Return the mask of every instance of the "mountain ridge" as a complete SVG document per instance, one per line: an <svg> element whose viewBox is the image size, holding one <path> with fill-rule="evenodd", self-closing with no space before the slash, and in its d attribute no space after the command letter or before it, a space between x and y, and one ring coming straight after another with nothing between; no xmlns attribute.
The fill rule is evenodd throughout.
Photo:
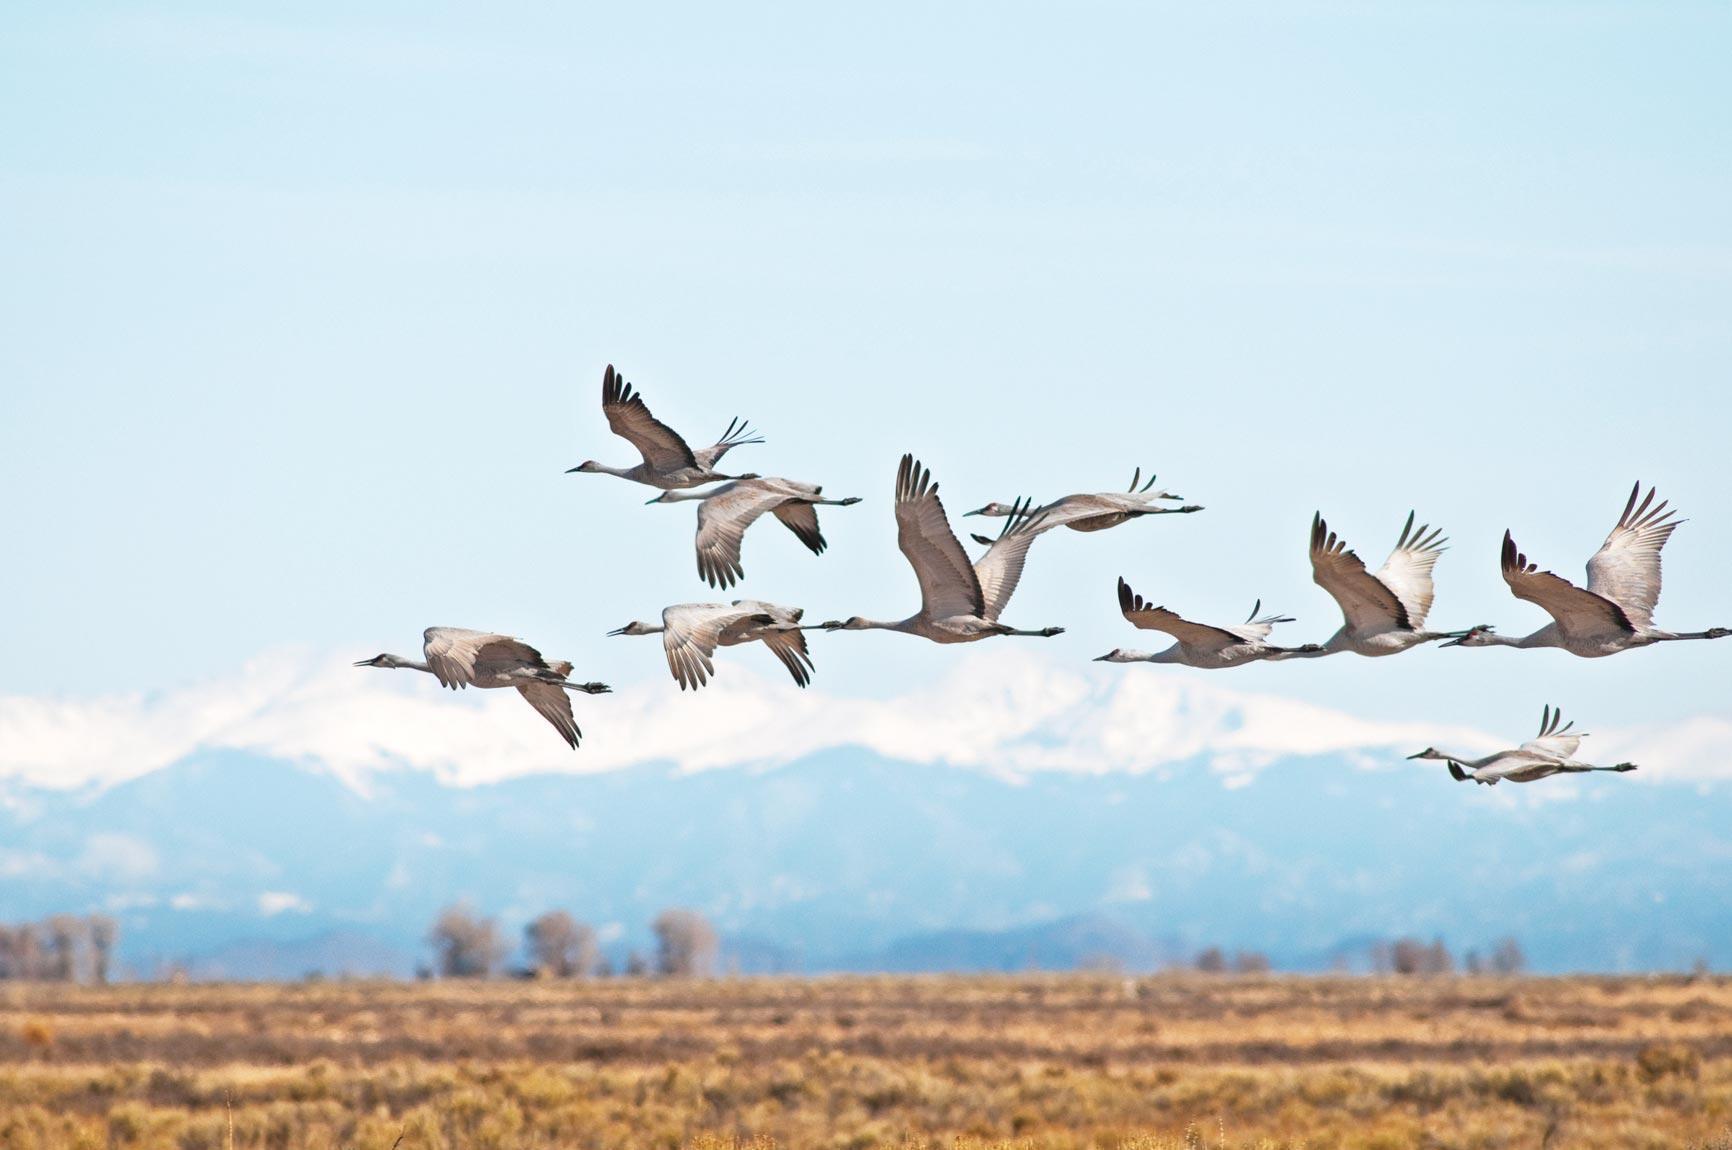
<svg viewBox="0 0 1732 1150"><path fill-rule="evenodd" d="M1541 969L1677 968L1732 949L1732 925L1725 924L1725 800L1675 787L1628 787L1608 778L1491 792L1403 762L1371 771L1334 756L1294 757L1265 768L1247 785L1197 762L1142 774L1040 773L1011 780L968 769L905 764L856 749L830 749L775 769L683 773L650 766L592 775L531 775L455 788L415 770L376 774L364 795L323 769L232 751L205 752L94 794L18 789L0 812L0 893L9 919L104 908L122 918L122 958L141 968L192 959L240 976L298 977L296 949L335 929L365 937L399 974L440 905L465 898L513 934L535 913L559 905L602 928L615 950L648 949L646 923L666 905L690 905L712 918L725 937L752 941L753 969L992 969L1110 957L1131 970L1164 965L1208 944L1265 951L1283 968L1315 968L1345 937L1440 936L1463 949L1515 934ZM1093 915L1095 938L1065 943L1064 934ZM1645 831L1666 827L1667 850L1651 850Z"/></svg>

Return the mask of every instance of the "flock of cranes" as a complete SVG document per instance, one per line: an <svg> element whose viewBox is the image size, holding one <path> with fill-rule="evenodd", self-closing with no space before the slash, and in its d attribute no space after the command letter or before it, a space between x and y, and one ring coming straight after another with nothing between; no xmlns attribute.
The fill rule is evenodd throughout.
<svg viewBox="0 0 1732 1150"><path fill-rule="evenodd" d="M1500 568L1513 595L1544 608L1554 621L1529 636L1509 639L1486 624L1449 632L1426 627L1434 598L1433 571L1447 541L1441 531L1408 518L1390 555L1374 573L1317 514L1309 541L1313 580L1338 602L1344 622L1326 642L1284 647L1268 642L1274 627L1292 618L1262 612L1260 599L1243 624L1198 623L1144 599L1120 577L1117 589L1121 613L1136 629L1163 632L1175 641L1159 653L1115 649L1096 661L1162 663L1217 670L1258 661L1315 658L1346 652L1377 658L1440 640L1446 646L1555 647L1589 659L1662 642L1725 637L1732 628L1674 633L1657 628L1652 617L1661 589L1661 549L1681 521L1638 482L1612 532L1588 563L1586 585L1580 587L1529 562L1506 531ZM900 548L921 589L919 610L897 621L857 617L805 625L802 610L757 600L677 604L663 609L659 626L633 621L609 635L661 635L669 671L682 689L701 689L713 673L716 648L761 642L804 688L815 671L805 631L890 630L949 645L1003 636L1052 637L1063 627L1017 628L1002 620L1035 539L1058 527L1090 533L1149 516L1202 511L1136 474L1125 492L1071 494L1047 504L993 502L965 514L1004 520L996 536L970 535L986 551L972 561L953 529L929 469L905 454L897 469L894 508ZM725 474L716 469L732 448L765 442L744 420L735 418L714 445L697 450L652 414L640 394L609 365L603 377L602 410L613 432L636 447L642 462L622 469L589 459L567 473L608 474L661 489L648 503L697 502L696 561L699 575L712 587L729 589L743 578L742 547L746 530L768 512L816 555L827 549L816 508L857 504L859 497L826 498L818 485L753 473ZM576 749L580 738L569 693L607 693L603 682L572 683L570 662L546 660L535 648L511 636L436 626L425 631L423 662L385 653L355 665L426 671L450 689L514 687ZM1429 748L1410 758L1442 760L1458 781L1523 782L1562 773L1635 770L1634 763L1601 768L1573 759L1581 739L1548 704L1538 737L1510 750L1477 759Z"/></svg>

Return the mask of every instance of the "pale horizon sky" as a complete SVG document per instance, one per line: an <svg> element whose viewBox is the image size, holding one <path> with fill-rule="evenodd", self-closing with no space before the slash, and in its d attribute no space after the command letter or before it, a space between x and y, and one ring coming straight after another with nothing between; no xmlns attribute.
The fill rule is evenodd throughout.
<svg viewBox="0 0 1732 1150"><path fill-rule="evenodd" d="M259 654L301 644L343 659L417 650L422 627L443 623L519 633L590 678L674 690L656 641L602 636L669 603L753 596L806 607L810 618L910 614L919 592L893 541L891 480L904 450L931 466L953 517L988 500L1122 488L1139 465L1207 511L1039 541L1006 620L1068 629L1037 653L1090 679L1203 672L1089 664L1113 646L1161 646L1118 618L1114 580L1199 620L1237 621L1255 600L1298 617L1277 639L1321 642L1340 622L1304 555L1315 509L1375 567L1411 508L1449 533L1432 623L1526 633L1546 620L1503 587L1496 557L1506 527L1533 560L1576 581L1639 477L1690 519L1668 545L1661 627L1732 625L1732 470L1725 460L1732 303L1732 12L1723 4L1265 4L802 10L294 5L37 6L0 15L0 448L9 561L0 565L0 697L163 694L234 675ZM1246 668L1208 681L1388 721L1522 733L1547 701L1593 726L1628 729L1700 715L1724 717L1731 640L1580 661L1558 652L1440 651ZM727 462L866 500L821 513L831 550L817 559L769 520L746 536L744 585L716 593L695 576L691 506L642 507L653 489L563 471L583 460L636 461L599 414L599 375L611 361L696 445L742 414L768 437ZM814 636L820 686L846 696L900 697L955 670L960 653L903 636Z"/></svg>

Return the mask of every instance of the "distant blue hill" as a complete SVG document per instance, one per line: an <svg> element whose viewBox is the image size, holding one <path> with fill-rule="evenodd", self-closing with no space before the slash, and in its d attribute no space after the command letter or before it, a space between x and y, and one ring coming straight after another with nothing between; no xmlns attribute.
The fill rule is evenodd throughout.
<svg viewBox="0 0 1732 1150"><path fill-rule="evenodd" d="M1157 776L1040 774L1023 783L841 750L769 772L717 771L684 776L649 768L587 777L541 776L454 790L414 771L380 777L365 797L318 771L237 753L205 754L96 795L14 789L0 808L0 920L119 905L124 959L137 969L194 958L194 970L231 977L297 977L311 970L407 973L424 957L423 932L441 905L465 898L514 932L536 912L560 906L595 924L617 924L612 953L647 947L647 922L670 904L702 909L732 942L732 964L744 970L1056 968L1111 959L1131 970L1159 967L1209 944L1266 951L1280 968L1325 969L1379 936L1440 936L1459 950L1515 934L1542 970L1684 968L1700 957L1732 961L1731 804L1724 793L1593 777L1558 802L1504 802L1510 792L1456 784L1428 765L1369 772L1324 758L1283 761L1236 790L1199 766Z"/></svg>

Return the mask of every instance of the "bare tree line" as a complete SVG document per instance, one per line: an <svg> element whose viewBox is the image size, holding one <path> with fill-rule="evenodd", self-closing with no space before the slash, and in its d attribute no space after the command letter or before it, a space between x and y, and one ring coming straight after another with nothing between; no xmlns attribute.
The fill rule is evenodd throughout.
<svg viewBox="0 0 1732 1150"><path fill-rule="evenodd" d="M1442 939L1437 937L1429 942L1408 936L1373 943L1369 949L1370 968L1374 974L1412 976L1453 974L1459 969L1456 960ZM1499 940L1483 956L1479 950L1468 950L1460 964L1461 971L1469 975L1511 975L1523 973L1527 967L1525 953L1516 938L1506 937ZM1191 964L1197 972L1215 974L1256 974L1269 972L1273 967L1267 955L1259 951L1240 950L1230 954L1221 947L1211 946L1198 952ZM1337 970L1348 970L1344 956L1338 963Z"/></svg>
<svg viewBox="0 0 1732 1150"><path fill-rule="evenodd" d="M1211 946L1198 953L1193 965L1197 971L1207 973L1259 974L1268 972L1273 968L1267 954L1257 951L1240 950L1230 956L1219 947Z"/></svg>
<svg viewBox="0 0 1732 1150"><path fill-rule="evenodd" d="M114 918L100 914L85 916L58 913L38 922L0 924L0 980L106 983L110 980L119 928Z"/></svg>
<svg viewBox="0 0 1732 1150"><path fill-rule="evenodd" d="M1403 975L1442 975L1454 973L1458 967L1455 959L1441 938L1434 938L1429 944L1413 936L1375 943L1370 951L1373 973ZM1517 939L1505 937L1494 944L1488 955L1483 956L1476 950L1470 950L1464 957L1462 965L1467 974L1512 975L1522 973L1527 967L1525 954Z"/></svg>
<svg viewBox="0 0 1732 1150"><path fill-rule="evenodd" d="M558 908L539 915L523 928L524 967L512 972L523 977L546 978L607 977L615 972L602 952L596 930ZM510 950L496 919L479 913L465 903L457 903L442 909L429 931L428 942L434 954L434 966L427 973L450 978L488 978L499 974ZM623 973L631 976L706 977L716 973L720 941L712 925L699 912L673 907L658 914L651 925L657 944L653 962L634 949L625 959Z"/></svg>

